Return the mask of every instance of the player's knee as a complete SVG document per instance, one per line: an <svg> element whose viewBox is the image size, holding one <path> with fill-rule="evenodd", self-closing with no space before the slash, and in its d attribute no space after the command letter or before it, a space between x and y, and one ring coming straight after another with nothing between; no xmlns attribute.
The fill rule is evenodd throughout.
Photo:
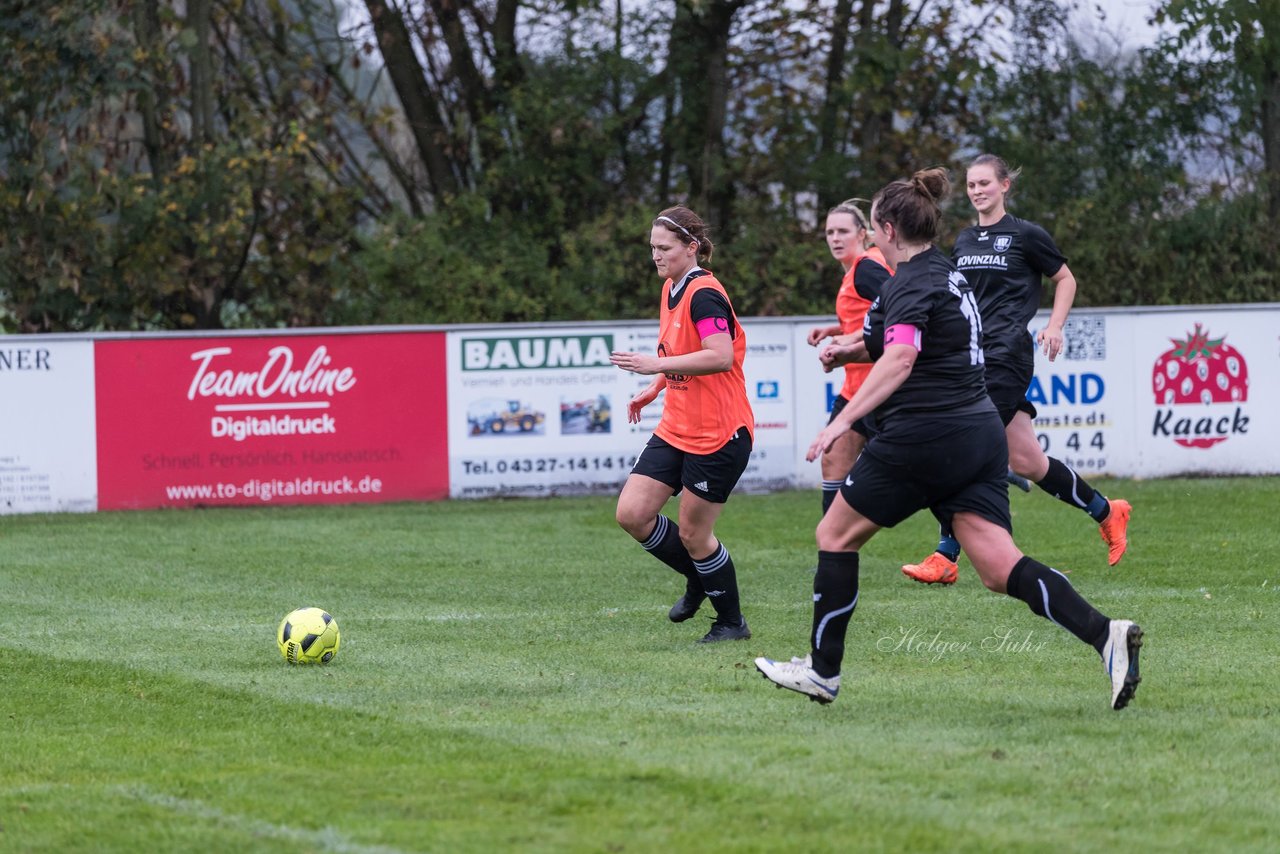
<svg viewBox="0 0 1280 854"><path fill-rule="evenodd" d="M1011 446L1009 452L1009 467L1020 476L1036 482L1044 478L1048 470L1048 459L1040 448L1037 442L1033 448L1020 448Z"/></svg>
<svg viewBox="0 0 1280 854"><path fill-rule="evenodd" d="M829 512L817 527L815 534L817 548L821 551L843 552L860 550L870 538L870 533L856 528L840 524Z"/></svg>
<svg viewBox="0 0 1280 854"><path fill-rule="evenodd" d="M997 575L978 573L985 587L989 590L996 593L1004 593L1006 590L1007 575Z"/></svg>
<svg viewBox="0 0 1280 854"><path fill-rule="evenodd" d="M819 531L816 537L816 546L819 551L846 551L853 550L848 547L846 539L842 537L829 534L825 536Z"/></svg>
<svg viewBox="0 0 1280 854"><path fill-rule="evenodd" d="M634 538L638 540L643 540L651 527L653 520L652 515L639 513L635 509L618 505L615 514L615 519L621 528Z"/></svg>
<svg viewBox="0 0 1280 854"><path fill-rule="evenodd" d="M708 550L708 540L714 542L714 538L710 534L710 532L696 525L687 523L680 528L680 540L690 555L701 555Z"/></svg>
<svg viewBox="0 0 1280 854"><path fill-rule="evenodd" d="M994 551L980 546L972 551L966 550L975 571L987 589L996 593L1005 593L1010 572L1013 566L1021 555L1015 550L1007 553L1003 550ZM965 541L961 539L962 546Z"/></svg>

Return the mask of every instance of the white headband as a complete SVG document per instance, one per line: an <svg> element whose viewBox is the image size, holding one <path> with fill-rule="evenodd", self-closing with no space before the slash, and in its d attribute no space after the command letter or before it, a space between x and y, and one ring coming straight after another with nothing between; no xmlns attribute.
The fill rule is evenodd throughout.
<svg viewBox="0 0 1280 854"><path fill-rule="evenodd" d="M658 216L657 220L670 223L682 232L689 238L691 242L700 243L687 229L669 217L665 216Z"/></svg>

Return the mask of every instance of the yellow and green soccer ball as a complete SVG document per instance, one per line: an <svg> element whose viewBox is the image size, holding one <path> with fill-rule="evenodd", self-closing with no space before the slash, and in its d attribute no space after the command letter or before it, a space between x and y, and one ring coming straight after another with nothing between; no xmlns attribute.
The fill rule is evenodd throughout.
<svg viewBox="0 0 1280 854"><path fill-rule="evenodd" d="M295 610L286 615L278 627L277 642L282 656L289 664L322 664L330 662L337 653L340 642L340 633L337 623L329 613L318 607L308 607Z"/></svg>

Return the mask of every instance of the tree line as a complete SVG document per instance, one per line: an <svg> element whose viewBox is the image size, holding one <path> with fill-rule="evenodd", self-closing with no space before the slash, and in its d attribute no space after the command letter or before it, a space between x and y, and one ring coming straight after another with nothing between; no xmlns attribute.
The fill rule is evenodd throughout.
<svg viewBox="0 0 1280 854"><path fill-rule="evenodd" d="M676 201L688 204L713 225L715 272L731 287L739 314L829 314L839 276L819 232L826 208L929 165L946 164L961 181L968 158L992 150L1022 170L1010 209L1049 228L1081 282L1077 306L1280 301L1280 0L1160 0L1151 9L1167 35L1138 49L1113 36L1073 0L831 0L803 5L750 0L364 0L51 0L0 0L0 330L26 332L597 319L650 316L657 291L646 238L653 214ZM944 244L970 220L962 190L951 200Z"/></svg>

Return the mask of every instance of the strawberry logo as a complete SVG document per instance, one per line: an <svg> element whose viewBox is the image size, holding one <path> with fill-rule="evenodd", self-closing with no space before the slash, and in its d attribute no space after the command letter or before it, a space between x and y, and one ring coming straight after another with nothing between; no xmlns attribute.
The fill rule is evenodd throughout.
<svg viewBox="0 0 1280 854"><path fill-rule="evenodd" d="M1237 405L1235 419L1207 416L1196 419L1185 417L1174 421L1172 406L1190 404L1241 403L1248 399L1248 374L1246 362L1240 352L1225 342L1225 336L1213 340L1198 322L1185 339L1171 338L1173 348L1158 356L1153 366L1152 385L1156 404L1166 409L1157 415L1155 434L1172 435L1175 442L1186 447L1207 448L1226 439L1231 432L1245 432L1248 420ZM1229 430L1226 421L1233 421Z"/></svg>

